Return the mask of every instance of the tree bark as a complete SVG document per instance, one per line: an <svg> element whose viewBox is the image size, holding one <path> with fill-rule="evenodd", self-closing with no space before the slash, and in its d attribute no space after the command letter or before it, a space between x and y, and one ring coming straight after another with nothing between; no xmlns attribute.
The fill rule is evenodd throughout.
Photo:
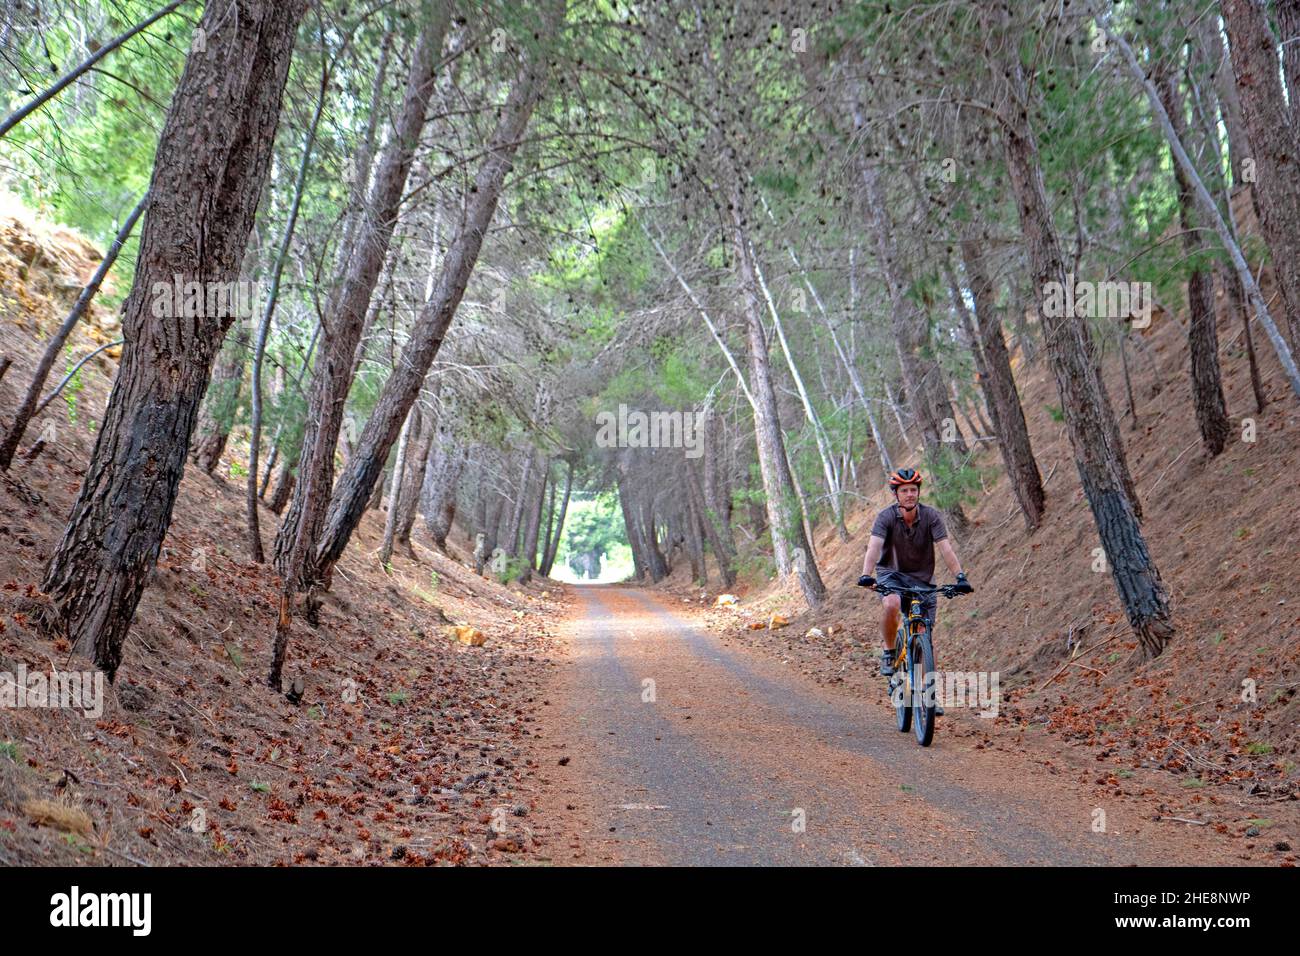
<svg viewBox="0 0 1300 956"><path fill-rule="evenodd" d="M528 563L522 579L527 580L531 577L531 572L536 570L538 566L537 553L542 509L545 499L546 489L549 482L549 462L546 462L539 473L536 492L529 510L528 523L525 529L523 544L523 558Z"/></svg>
<svg viewBox="0 0 1300 956"><path fill-rule="evenodd" d="M483 540L481 549L476 546L475 553L476 572L482 577L495 549L496 551L501 514L506 508L507 503L504 497L498 493L492 493L486 508L486 522L482 532Z"/></svg>
<svg viewBox="0 0 1300 956"><path fill-rule="evenodd" d="M420 507L425 476L428 468L430 446L434 433L433 414L429 411L422 411L420 415L420 426L414 438L414 443L407 456L408 464L404 474L399 506L394 527L394 547L403 549L410 558L415 558L411 535Z"/></svg>
<svg viewBox="0 0 1300 956"><path fill-rule="evenodd" d="M281 465L279 473L269 506L273 513L278 515L282 513L292 493L296 478L291 462L284 460Z"/></svg>
<svg viewBox="0 0 1300 956"><path fill-rule="evenodd" d="M524 454L524 461L512 508L505 541L501 543L502 548L513 556L518 555L519 536L529 495L529 483L536 453L530 448L526 448Z"/></svg>
<svg viewBox="0 0 1300 956"><path fill-rule="evenodd" d="M450 16L450 2L439 2L423 27L413 53L403 102L391 136L381 155L365 218L358 224L346 274L327 305L328 334L312 378L307 418L298 468L299 481L274 543L274 563L279 574L286 575L293 560L292 549L300 527L307 553L301 562L303 570L294 587L306 588L318 581L315 553L324 524L334 477L334 455L363 326L390 244L408 177L435 85L435 74ZM363 507L374 485L370 483L361 502ZM387 457L387 447L378 466L381 471ZM404 408L397 430L407 415Z"/></svg>
<svg viewBox="0 0 1300 956"><path fill-rule="evenodd" d="M631 481L626 472L626 456L618 467L617 484L621 508L625 525L625 532L633 558L635 578L643 582L649 572L649 561L644 536L641 529L636 501L632 497Z"/></svg>
<svg viewBox="0 0 1300 956"><path fill-rule="evenodd" d="M734 557L734 544L730 548L720 531L715 517L706 503L704 494L691 462L687 460L685 468L685 485L687 494L691 501L693 510L697 515L719 568L721 581L724 587L731 587L735 582Z"/></svg>
<svg viewBox="0 0 1300 956"><path fill-rule="evenodd" d="M227 337L224 347L220 350L200 412L194 441L191 450L191 459L209 476L213 476L225 449L238 406L245 363L250 342L250 331L242 318L232 336Z"/></svg>
<svg viewBox="0 0 1300 956"><path fill-rule="evenodd" d="M1208 16L1201 19L1199 30L1201 45L1192 44L1193 54L1203 51L1211 67L1214 88L1220 108L1220 113L1227 136L1229 166L1232 172L1232 185L1236 187L1243 184L1243 161L1250 156L1251 150L1246 132L1232 66L1228 60L1221 36L1218 17ZM1214 149L1217 156L1218 147L1216 142Z"/></svg>
<svg viewBox="0 0 1300 956"><path fill-rule="evenodd" d="M982 357L981 383L989 400L988 404L1005 470L1029 532L1036 530L1041 522L1045 504L1045 495L1010 363L992 284L984 265L977 241L969 239L961 243L964 267L974 302L979 338L976 344Z"/></svg>
<svg viewBox="0 0 1300 956"><path fill-rule="evenodd" d="M564 490L553 534L549 538L541 571L544 576L549 576L553 567L562 537L572 488L574 469L572 458L566 458L567 469Z"/></svg>
<svg viewBox="0 0 1300 956"><path fill-rule="evenodd" d="M781 577L795 572L805 598L811 607L818 605L826 595L803 522L803 510L788 462L772 377L768 344L762 321L756 266L746 227L748 205L744 198L740 170L733 173L730 228L732 249L739 273L748 341L749 389L753 396L754 428L775 560Z"/></svg>
<svg viewBox="0 0 1300 956"><path fill-rule="evenodd" d="M1166 590L1147 548L1133 504L1136 499L1127 475L1114 416L1104 391L1085 321L1075 316L1050 316L1040 307L1048 357L1053 370L1082 487L1094 517L1104 554L1128 619L1146 658L1160 654L1174 634ZM1004 117L1003 144L1026 247L1037 286L1046 296L1049 282L1065 288L1066 271L1043 181L1036 140L1029 119L1031 115L1023 72L1011 35L997 38L1005 45L1002 64L993 61L994 82L1005 77L1011 93L1009 115Z"/></svg>
<svg viewBox="0 0 1300 956"><path fill-rule="evenodd" d="M1254 188L1261 220L1261 231L1271 253L1272 268L1282 297L1286 337L1292 355L1300 354L1300 136L1291 123L1279 73L1276 43L1263 5L1257 0L1225 0L1220 4L1230 47L1230 56L1255 169Z"/></svg>
<svg viewBox="0 0 1300 956"><path fill-rule="evenodd" d="M1300 0L1274 0L1273 6L1276 14L1280 35L1283 69L1286 81L1291 121L1293 128L1300 129Z"/></svg>
<svg viewBox="0 0 1300 956"><path fill-rule="evenodd" d="M958 466L957 456L965 454L965 445L956 429L956 423L944 392L941 399L934 389L942 375L938 363L922 354L929 336L928 322L922 310L907 298L898 253L893 238L894 232L877 170L868 163L862 163L861 169L866 201L877 243L878 253L890 298L890 316L904 384L922 432L923 445L933 467L945 463L954 469ZM961 538L969 528L969 522L959 501L944 508L954 532ZM955 441L945 442L944 419L951 419ZM861 129L863 121L859 114L854 120Z"/></svg>
<svg viewBox="0 0 1300 956"><path fill-rule="evenodd" d="M230 282L236 279L267 173L297 26L307 6L303 0L236 0L235 5L207 5L199 25L208 32L205 52L189 55L159 140L133 286L124 307L124 353L96 445L64 535L46 573L43 589L50 595L76 652L89 654L111 679L116 672L138 602L168 529L196 417L215 355L231 319L219 316L155 317L156 284L168 288L176 275L199 282Z"/></svg>
<svg viewBox="0 0 1300 956"><path fill-rule="evenodd" d="M384 387L359 440L356 451L338 481L328 511L328 518L315 559L316 571L325 576L342 553L360 519L364 505L388 453L453 320L491 222L514 155L542 89L546 63L540 54L527 56L501 111L501 118L487 148L487 155L479 169L464 216L448 249L431 295L421 308L400 361Z"/></svg>
<svg viewBox="0 0 1300 956"><path fill-rule="evenodd" d="M437 424L437 433L430 456L431 460L427 469L422 497L426 526L435 547L443 553L447 553L446 540L451 530L455 514L457 485L468 452L454 431L454 423L449 421L450 415L444 414ZM480 506L483 510L480 520L482 527L487 525L485 492L480 490Z"/></svg>
<svg viewBox="0 0 1300 956"><path fill-rule="evenodd" d="M1180 224L1184 232L1183 245L1187 258L1197 264L1189 277L1187 289L1189 317L1188 333L1193 401L1203 445L1212 458L1224 450L1230 429L1221 382L1214 297L1213 274L1205 263L1203 243L1199 237L1193 184L1171 152L1171 159L1178 191ZM1165 110L1177 137L1185 141L1187 130L1182 99L1175 74L1169 73L1162 78L1159 88Z"/></svg>
<svg viewBox="0 0 1300 956"><path fill-rule="evenodd" d="M833 462L833 455L829 441L789 347L779 313L768 288L762 267L758 261L756 251L751 247L751 258L755 278L772 320L775 333L808 422L813 432L831 506L832 521L842 542L849 540L845 526L839 481ZM787 249L798 266L798 258L792 249Z"/></svg>
<svg viewBox="0 0 1300 956"><path fill-rule="evenodd" d="M639 503L641 533L643 537L645 553L648 563L648 568L652 582L657 583L666 577L669 572L668 564L659 544L655 512L652 493L647 493L640 496Z"/></svg>
<svg viewBox="0 0 1300 956"><path fill-rule="evenodd" d="M702 587L707 586L707 569L705 562L703 541L702 518L695 506L695 499L689 493L685 499L683 511L684 538L693 580ZM684 483L684 476L682 472L690 468L690 460L682 459L679 463L678 487Z"/></svg>
<svg viewBox="0 0 1300 956"><path fill-rule="evenodd" d="M401 499L407 462L407 452L410 445L410 437L412 429L420 429L418 405L412 407L402 429L392 474L391 488L384 532L379 553L381 566L387 567L391 560L394 539L398 517L402 504Z"/></svg>
<svg viewBox="0 0 1300 956"><path fill-rule="evenodd" d="M262 397L262 370L268 336L278 300L281 279L296 228L316 137L328 94L329 70L323 66L316 107L304 143L286 223L272 268L270 282L253 349L250 389L251 402L248 471L245 493L246 529L250 556L255 563L265 563L258 513L258 478L263 408ZM313 348L320 329L319 323L311 341ZM267 475L276 453L274 448ZM310 347L306 363L310 362Z"/></svg>

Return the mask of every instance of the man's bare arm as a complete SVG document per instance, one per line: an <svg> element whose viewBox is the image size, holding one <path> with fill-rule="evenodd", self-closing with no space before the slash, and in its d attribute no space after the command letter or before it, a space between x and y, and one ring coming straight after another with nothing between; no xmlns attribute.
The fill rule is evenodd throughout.
<svg viewBox="0 0 1300 956"><path fill-rule="evenodd" d="M869 540L869 545L864 559L863 572L864 575L872 575L881 555L884 544L884 537L872 534Z"/></svg>
<svg viewBox="0 0 1300 956"><path fill-rule="evenodd" d="M962 570L960 562L948 538L945 538L936 543L937 548L945 563L954 576L962 572Z"/></svg>

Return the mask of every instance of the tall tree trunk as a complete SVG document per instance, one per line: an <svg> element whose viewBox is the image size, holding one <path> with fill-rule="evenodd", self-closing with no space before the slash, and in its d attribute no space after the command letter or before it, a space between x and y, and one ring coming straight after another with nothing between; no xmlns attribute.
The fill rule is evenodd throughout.
<svg viewBox="0 0 1300 956"><path fill-rule="evenodd" d="M356 152L350 159L351 172L348 202L343 213L335 269L335 275L346 275L348 260L352 257L357 225L364 213L373 170L375 145L380 117L386 115L385 89L390 53L394 32L390 21L384 33L370 95L370 107L367 113L366 125Z"/></svg>
<svg viewBox="0 0 1300 956"><path fill-rule="evenodd" d="M1279 73L1276 44L1263 4L1255 0L1223 0L1221 7L1230 46L1230 55L1255 168L1254 187L1261 219L1261 230L1270 250L1272 267L1282 299L1287 342L1293 354L1300 354L1300 134L1291 123Z"/></svg>
<svg viewBox="0 0 1300 956"><path fill-rule="evenodd" d="M394 528L394 547L402 550L414 560L415 555L411 540L411 533L420 508L425 477L428 467L430 447L435 430L432 411L423 411L420 415L420 425L408 454L400 497L400 506L396 516Z"/></svg>
<svg viewBox="0 0 1300 956"><path fill-rule="evenodd" d="M544 576L549 576L553 567L562 537L572 488L574 469L572 457L566 459L567 470L564 490L553 534L549 538L541 571Z"/></svg>
<svg viewBox="0 0 1300 956"><path fill-rule="evenodd" d="M391 559L398 517L402 504L401 499L407 462L407 453L409 448L412 429L420 429L418 405L412 407L403 426L397 450L396 460L393 468L389 503L379 555L381 566L387 567Z"/></svg>
<svg viewBox="0 0 1300 956"><path fill-rule="evenodd" d="M1243 184L1243 162L1252 154L1242 115L1240 100L1232 68L1223 45L1218 16L1207 16L1200 19L1198 31L1202 43L1190 45L1193 55L1203 52L1212 70L1213 87L1219 105L1222 122L1227 135L1229 164L1232 174L1232 185L1236 187ZM1216 157L1218 153L1216 128L1213 146Z"/></svg>
<svg viewBox="0 0 1300 956"><path fill-rule="evenodd" d="M984 367L981 377L1005 469L1028 530L1035 531L1041 522L1045 504L1045 495L1010 363L992 284L980 254L978 241L969 239L961 243L964 267L974 301L979 338L976 344L982 354Z"/></svg>
<svg viewBox="0 0 1300 956"><path fill-rule="evenodd" d="M1233 264L1237 276L1258 320L1268 335L1284 373L1296 397L1300 399L1300 369L1282 331L1274 321L1262 293L1244 257L1231 223L1231 205L1227 210L1227 216L1218 208L1187 154L1153 83L1138 62L1130 45L1120 36L1103 26L1108 37L1120 50L1130 70L1146 94L1156 121L1160 125L1176 161L1192 186L1202 213L1210 221Z"/></svg>
<svg viewBox="0 0 1300 956"><path fill-rule="evenodd" d="M656 583L665 578L669 572L669 567L659 543L653 493L646 493L639 498L640 512L640 523L651 580Z"/></svg>
<svg viewBox="0 0 1300 956"><path fill-rule="evenodd" d="M251 559L259 565L265 561L259 523L257 486L263 409L262 396L262 368L271 324L278 300L281 280L295 231L310 166L311 156L328 92L329 70L322 66L320 85L315 111L304 143L293 194L280 243L272 269L270 283L254 346L250 387L251 409L249 459L245 501L247 538ZM310 363L310 354L321 329L317 324L304 368ZM267 472L268 478L277 449L273 450Z"/></svg>
<svg viewBox="0 0 1300 956"><path fill-rule="evenodd" d="M703 587L707 585L707 569L705 562L703 540L702 517L696 509L694 498L687 494L683 509L683 527L684 539L692 574L692 580ZM684 481L684 471L689 469L690 461L684 458L679 461L677 483L680 488Z"/></svg>
<svg viewBox="0 0 1300 956"><path fill-rule="evenodd" d="M866 201L877 243L878 253L890 298L891 321L905 387L921 428L924 448L934 468L942 463L953 469L958 465L957 456L965 454L965 444L960 439L946 394L936 395L935 386L941 386L941 371L936 361L923 355L929 335L927 318L921 309L907 298L897 249L893 239L894 232L877 170L869 164L863 162L861 169ZM955 501L944 509L954 532L961 538L969 528L969 522L959 502ZM863 121L859 113L854 120L861 129ZM945 418L951 420L950 433L945 426ZM953 436L954 441L945 441L946 431Z"/></svg>
<svg viewBox="0 0 1300 956"><path fill-rule="evenodd" d="M530 447L524 451L524 461L515 495L506 537L501 546L509 555L516 556L519 552L519 536L529 498L529 484L536 454Z"/></svg>
<svg viewBox="0 0 1300 956"><path fill-rule="evenodd" d="M720 419L710 411L705 417L703 451L700 480L704 517L716 532L720 563L726 563L733 584L737 550L731 525L732 505L728 483L719 462L719 443L725 436L725 420L721 429L715 426Z"/></svg>
<svg viewBox="0 0 1300 956"><path fill-rule="evenodd" d="M704 494L691 462L687 461L685 468L685 480L686 492L692 503L692 507L700 522L718 565L723 586L730 587L735 583L734 555L734 545L729 546L720 531L716 517L706 503Z"/></svg>
<svg viewBox="0 0 1300 956"><path fill-rule="evenodd" d="M545 501L544 520L541 526L539 543L540 551L538 558L538 570L543 569L553 535L556 511L557 483L550 479ZM551 472L548 465L548 477Z"/></svg>
<svg viewBox="0 0 1300 956"><path fill-rule="evenodd" d="M148 199L147 193L134 208L120 228L112 244L89 281L82 290L65 320L46 346L28 389L0 446L0 470L7 470L40 400L41 393L51 370L72 331L85 313L146 206Z"/></svg>
<svg viewBox="0 0 1300 956"><path fill-rule="evenodd" d="M1206 182L1206 187L1219 207L1225 227L1236 241L1238 233L1232 210L1229 180L1223 173L1223 160L1218 123L1222 122L1227 132L1232 181L1240 184L1239 163L1248 153L1231 67L1227 64L1220 35L1218 17L1203 19L1200 25L1201 44L1189 47L1192 68L1185 75L1190 86L1196 115L1202 127L1200 141L1208 147L1213 170ZM1242 324L1252 388L1258 412L1262 412L1266 403L1251 331L1251 318L1247 305L1247 297L1240 274L1220 261L1214 263L1215 279L1226 292L1229 314L1237 316ZM1196 83L1197 68L1207 64L1210 69L1214 85L1203 87Z"/></svg>
<svg viewBox="0 0 1300 956"><path fill-rule="evenodd" d="M735 171L731 199L731 242L741 284L748 343L749 385L754 401L754 430L775 559L780 575L796 574L803 594L810 606L816 606L824 599L826 592L814 558L812 545L804 529L802 508L789 465L779 416L759 298L757 269L746 228L748 205L744 198L740 171Z"/></svg>
<svg viewBox="0 0 1300 956"><path fill-rule="evenodd" d="M1292 127L1300 131L1300 0L1274 0L1273 5L1276 15L1280 34L1283 68L1286 82Z"/></svg>
<svg viewBox="0 0 1300 956"><path fill-rule="evenodd" d="M269 506L273 513L278 515L282 513L289 500L296 482L296 476L294 472L292 463L287 459L282 462L274 491Z"/></svg>
<svg viewBox="0 0 1300 956"><path fill-rule="evenodd" d="M365 217L359 224L344 279L331 296L327 308L329 332L312 378L306 423L294 495L275 540L274 561L277 571L284 577L295 559L291 550L300 536L308 552L300 562L303 570L294 583L295 588L310 586L318 580L314 555L327 512L334 473L334 457L360 337L376 284L384 264L435 83L435 74L450 16L450 2L439 2L424 25L413 53L403 101L391 137L382 152ZM362 500L363 506L373 487L372 482Z"/></svg>
<svg viewBox="0 0 1300 956"><path fill-rule="evenodd" d="M1166 590L1141 532L1131 481L1127 481L1118 431L1100 377L1086 322L1075 316L1049 316L1049 309L1040 308L1048 357L1054 373L1083 490L1093 514L1105 556L1127 617L1146 657L1158 656L1174 635ZM1025 243L1037 287L1046 295L1051 283L1063 290L1068 279L1044 186L1023 72L1011 35L997 38L1004 44L1002 70L993 59L995 83L1005 75L1011 93L1009 115L1004 117L1003 144Z"/></svg>
<svg viewBox="0 0 1300 956"><path fill-rule="evenodd" d="M763 270L751 245L751 258L754 274L764 301L772 318L774 330L808 422L813 432L831 506L832 519L841 540L848 541L848 535L844 523L843 509L838 477L833 462L833 454L829 441L789 347L781 319L767 285ZM798 258L791 248L790 253L798 266Z"/></svg>
<svg viewBox="0 0 1300 956"><path fill-rule="evenodd" d="M445 414L439 419L436 436L430 454L431 460L427 469L424 489L422 495L426 526L435 547L446 555L447 551L446 540L451 530L455 514L458 481L468 452L455 432L450 414ZM487 525L485 493L480 491L480 528Z"/></svg>
<svg viewBox="0 0 1300 956"><path fill-rule="evenodd" d="M619 465L616 479L626 535L633 559L636 580L644 581L649 572L649 562L645 540L641 528L637 504L632 495L631 481L626 471L626 457Z"/></svg>
<svg viewBox="0 0 1300 956"><path fill-rule="evenodd" d="M542 91L546 63L543 54L528 55L513 84L472 189L463 218L448 249L431 295L421 308L398 365L384 387L359 440L356 451L340 477L329 506L327 523L315 559L318 572L325 576L341 554L360 519L364 505L388 453L453 320L491 222L515 152Z"/></svg>
<svg viewBox="0 0 1300 956"><path fill-rule="evenodd" d="M191 448L191 459L209 476L213 475L224 452L238 407L244 369L251 337L245 318L241 317L233 335L228 337L217 358L199 415L195 438Z"/></svg>
<svg viewBox="0 0 1300 956"><path fill-rule="evenodd" d="M1237 273L1220 264L1216 269L1221 285L1226 289L1229 312L1239 317L1242 327L1242 333L1247 355L1249 374L1257 413L1262 413L1267 403L1251 329L1252 318Z"/></svg>
<svg viewBox="0 0 1300 956"><path fill-rule="evenodd" d="M498 532L501 516L507 505L505 498L498 493L492 492L489 497L485 512L485 523L482 532L482 546L475 545L475 562L476 572L482 576L497 546Z"/></svg>
<svg viewBox="0 0 1300 956"><path fill-rule="evenodd" d="M297 26L306 8L305 0L236 0L236 6L207 5L199 24L207 33L206 51L188 57L159 140L133 285L124 307L124 353L96 444L64 535L48 567L42 589L50 595L76 652L90 655L113 678L140 597L168 529L198 408L207 386L211 365L231 318L212 316L158 318L155 284L168 289L177 274L185 281L228 282L235 281L266 178Z"/></svg>
<svg viewBox="0 0 1300 956"><path fill-rule="evenodd" d="M523 557L527 564L523 577L527 581L531 576L531 572L536 570L538 565L537 556L539 533L542 509L545 499L546 488L549 483L549 462L545 462L538 475L537 490L530 503L528 518L523 541Z"/></svg>
<svg viewBox="0 0 1300 956"><path fill-rule="evenodd" d="M1224 450L1231 427L1227 415L1220 373L1213 279L1204 255L1203 243L1199 236L1193 185L1175 157L1171 156L1178 191L1180 224L1184 232L1183 245L1187 258L1197 264L1189 278L1187 286L1189 318L1188 333L1193 401L1203 444L1210 456L1216 456ZM1185 141L1187 130L1182 99L1176 75L1168 72L1158 84L1163 104L1176 136Z"/></svg>

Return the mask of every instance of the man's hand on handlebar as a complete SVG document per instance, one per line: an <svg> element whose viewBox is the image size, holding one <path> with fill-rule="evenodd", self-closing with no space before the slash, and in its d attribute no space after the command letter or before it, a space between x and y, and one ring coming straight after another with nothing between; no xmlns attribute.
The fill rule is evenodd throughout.
<svg viewBox="0 0 1300 956"><path fill-rule="evenodd" d="M969 582L964 572L959 572L956 577L956 582L953 587L956 593L970 594L974 592L974 588Z"/></svg>
<svg viewBox="0 0 1300 956"><path fill-rule="evenodd" d="M872 575L864 574L857 580L857 586L865 588L871 588L876 584L876 580Z"/></svg>

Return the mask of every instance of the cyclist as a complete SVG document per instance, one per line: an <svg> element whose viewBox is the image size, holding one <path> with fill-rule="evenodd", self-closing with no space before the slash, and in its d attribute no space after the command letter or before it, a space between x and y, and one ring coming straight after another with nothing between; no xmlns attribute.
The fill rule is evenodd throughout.
<svg viewBox="0 0 1300 956"><path fill-rule="evenodd" d="M919 502L923 476L913 468L895 470L888 479L896 502L878 513L873 526L858 586L871 587L877 583L872 571L879 570L888 574L884 584L933 586L936 548L955 577L959 593L973 593L949 538L941 512ZM895 639L900 617L900 598L898 594L884 595L881 633L884 644L879 672L884 676L894 675ZM936 595L922 596L922 612L933 625Z"/></svg>

